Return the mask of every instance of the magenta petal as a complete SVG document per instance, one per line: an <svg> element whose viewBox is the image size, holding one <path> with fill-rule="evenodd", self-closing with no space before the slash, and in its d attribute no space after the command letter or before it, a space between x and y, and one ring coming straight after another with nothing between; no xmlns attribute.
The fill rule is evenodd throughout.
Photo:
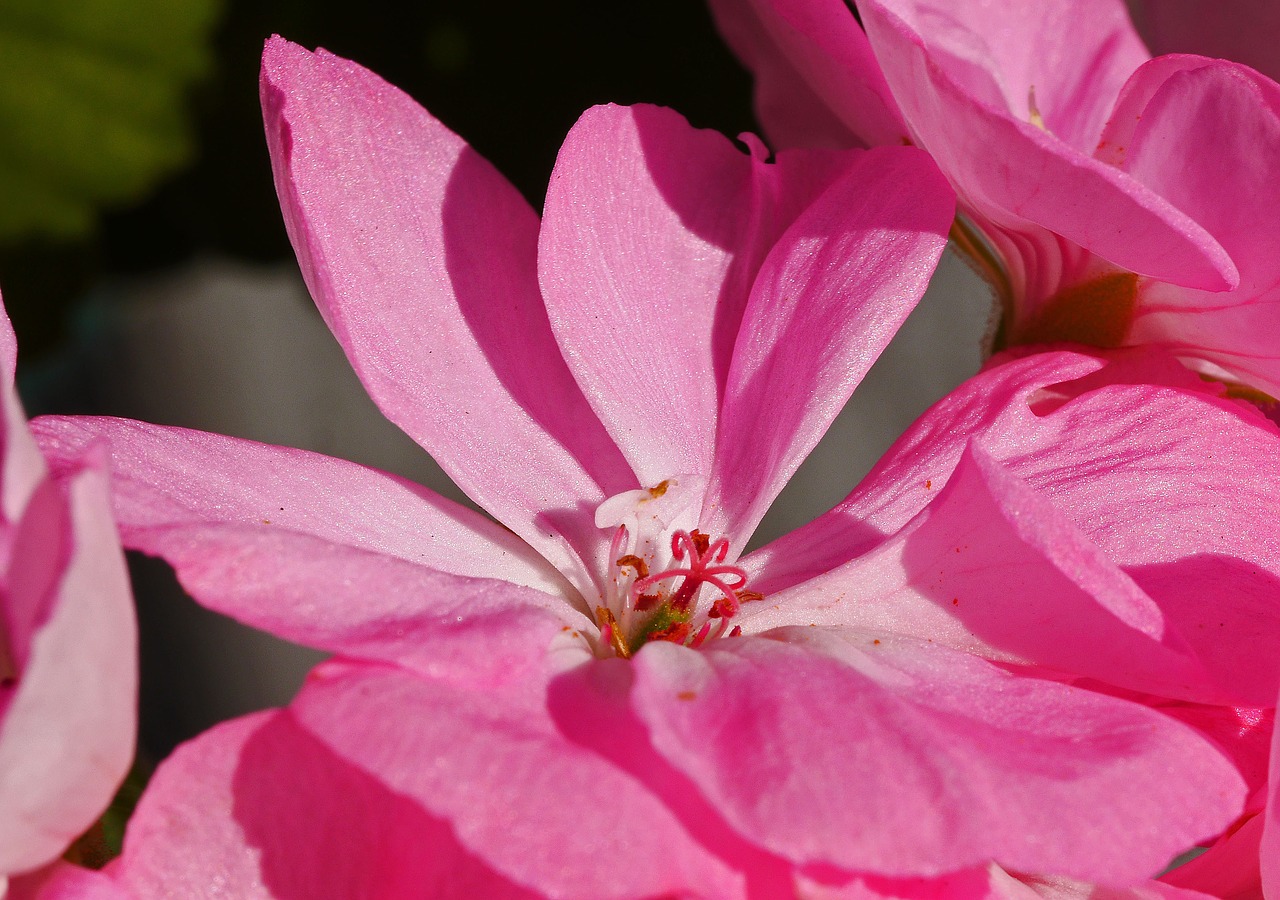
<svg viewBox="0 0 1280 900"><path fill-rule="evenodd" d="M1261 875L1263 893L1267 898L1280 897L1280 727L1274 728L1270 762L1270 779L1266 794L1266 806L1264 816L1264 825L1260 843Z"/></svg>
<svg viewBox="0 0 1280 900"><path fill-rule="evenodd" d="M1217 841L1206 853L1161 876L1160 882L1186 890L1197 891L1204 895L1221 898L1235 898L1253 900L1274 896L1269 891L1264 894L1259 869L1260 843L1264 829L1264 815L1253 815ZM1266 854L1262 858L1265 866Z"/></svg>
<svg viewBox="0 0 1280 900"><path fill-rule="evenodd" d="M824 881L803 877L797 879L797 894L807 900L1036 900L1040 895L996 866L974 868L934 878L891 878L861 874L836 884L831 878Z"/></svg>
<svg viewBox="0 0 1280 900"><path fill-rule="evenodd" d="M1243 66L1183 56L1177 71L1153 67L1148 80L1159 83L1155 88L1135 87L1133 93L1150 92L1128 137L1117 137L1126 147L1120 165L1197 220L1223 245L1240 271L1240 286L1227 293L1206 293L1159 283L1144 286L1129 343L1147 342L1215 363L1252 385L1280 397L1280 351L1273 336L1280 330L1280 261L1275 250L1279 234L1275 212L1280 205L1280 174L1273 163L1280 155L1280 87Z"/></svg>
<svg viewBox="0 0 1280 900"><path fill-rule="evenodd" d="M1013 676L975 658L922 642L796 627L758 637L725 640L700 652L653 642L637 655L634 703L659 752L694 781L740 832L786 858L896 876L937 875L992 860L1020 871L1052 871L1087 880L1129 884L1149 875L1180 850L1222 829L1240 811L1244 790L1238 775L1217 750L1194 732L1143 707L1055 683Z"/></svg>
<svg viewBox="0 0 1280 900"><path fill-rule="evenodd" d="M605 497L636 486L634 477L578 390L554 342L536 282L537 216L515 189L469 147L402 92L352 62L272 38L263 58L262 98L277 187L288 228L313 297L382 412L426 448L472 498L565 569L574 563L563 542L585 554L594 552L597 538L588 510Z"/></svg>
<svg viewBox="0 0 1280 900"><path fill-rule="evenodd" d="M1024 239L1035 245L1037 254L1057 249L1038 232L1045 228L1124 269L1205 290L1221 290L1233 286L1239 277L1230 257L1205 229L1162 197L1124 173L1091 157L1092 147L1078 148L1030 123L1019 105L1013 112L989 75L979 76L985 64L964 59L959 50L973 51L967 42L982 40L958 25L954 34L939 26L952 48L938 47L932 31L927 38L902 16L914 3L865 0L859 6L871 41L916 142L931 153L957 190L961 203L1009 234L1014 244ZM1040 4L1020 8L1040 10Z"/></svg>
<svg viewBox="0 0 1280 900"><path fill-rule="evenodd" d="M314 453L213 434L119 419L82 417L42 417L31 425L55 470L77 458L84 448L101 441L112 455L114 511L127 544L159 554L162 547L149 543L152 533L167 532L210 525L246 525L264 534L287 532L400 559L456 575L500 579L556 592L565 586L561 577L523 542L484 517L407 480L354 463Z"/></svg>
<svg viewBox="0 0 1280 900"><path fill-rule="evenodd" d="M902 144L907 133L895 102L864 33L846 5L838 0L712 0L710 6L723 35L755 77L755 106L770 138L780 147L840 147Z"/></svg>
<svg viewBox="0 0 1280 900"><path fill-rule="evenodd" d="M292 706L302 724L347 761L365 771L396 794L414 800L433 816L449 822L460 845L506 877L548 896L575 898L645 897L698 891L711 896L736 897L742 893L736 878L709 849L700 845L678 820L643 784L593 753L566 740L550 721L535 680L498 691L469 691L388 669L329 666L320 668Z"/></svg>
<svg viewBox="0 0 1280 900"><path fill-rule="evenodd" d="M1132 366L1066 352L1040 353L990 368L942 400L909 429L849 498L833 511L745 559L755 588L770 595L866 553L902 528L931 502L959 461L967 441L975 438L996 460L1047 498L1157 603L1168 625L1185 641L1219 687L1230 691L1235 704L1267 707L1280 687L1280 659L1271 649L1280 644L1280 569L1271 522L1257 513L1274 505L1273 486L1280 483L1280 434L1252 406L1214 396L1210 387L1123 383L1132 368L1159 378L1161 354L1146 351L1124 355ZM1229 458L1230 467L1205 462Z"/></svg>
<svg viewBox="0 0 1280 900"><path fill-rule="evenodd" d="M297 725L287 710L256 714L221 725L179 748L157 771L129 825L124 854L114 868L115 877L138 897L203 897L215 884L225 897L300 900L318 897L532 897L459 846L448 825L343 761Z"/></svg>
<svg viewBox="0 0 1280 900"><path fill-rule="evenodd" d="M878 148L855 155L847 172L795 221L770 252L755 281L734 353L724 400L712 480L703 519L716 534L728 533L740 548L783 485L826 430L861 379L920 298L941 253L954 210L952 193L925 154L906 148Z"/></svg>
<svg viewBox="0 0 1280 900"><path fill-rule="evenodd" d="M841 625L927 640L990 659L1048 668L1070 676L1084 675L1136 690L1212 701L1220 696L1176 632L1169 629L1158 607L1052 504L972 444L943 489L916 519L874 551L836 570L769 597L771 603L756 615L745 609L741 625L749 633L789 624Z"/></svg>
<svg viewBox="0 0 1280 900"><path fill-rule="evenodd" d="M14 562L7 579L7 607L19 646L20 672L0 728L0 873L27 870L54 858L96 819L110 800L132 761L136 726L136 627L124 560L112 521L105 473L101 464L67 474L64 483L47 482L33 496L13 539Z"/></svg>

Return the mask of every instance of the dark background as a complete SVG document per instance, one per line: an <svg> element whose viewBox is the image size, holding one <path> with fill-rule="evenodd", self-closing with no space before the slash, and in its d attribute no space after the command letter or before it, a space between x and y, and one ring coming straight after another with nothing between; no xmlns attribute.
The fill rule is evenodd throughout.
<svg viewBox="0 0 1280 900"><path fill-rule="evenodd" d="M129 206L105 211L94 234L73 240L31 238L0 245L0 281L26 364L56 350L65 339L68 309L94 285L114 277L165 270L201 254L219 253L246 260L267 261L291 257L274 196L258 104L257 74L263 40L274 32L310 48L318 46L357 61L409 92L501 169L538 208L560 140L583 110L599 102L654 102L678 108L695 124L733 135L752 128L748 77L718 39L704 5L694 0L660 0L622 4L591 2L466 2L438 0L417 4L376 0L334 2L270 1L225 4L214 37L215 65L190 94L190 113L198 144L193 160Z"/></svg>

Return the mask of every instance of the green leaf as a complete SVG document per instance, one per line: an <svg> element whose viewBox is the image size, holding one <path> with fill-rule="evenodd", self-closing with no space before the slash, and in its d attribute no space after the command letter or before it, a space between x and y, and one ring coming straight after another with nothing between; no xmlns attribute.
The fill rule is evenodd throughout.
<svg viewBox="0 0 1280 900"><path fill-rule="evenodd" d="M185 162L193 150L186 107L187 90L211 65L209 36L219 8L218 0L5 0L0 5L0 240L36 233L71 237L92 228L99 208L137 199L162 175Z"/></svg>

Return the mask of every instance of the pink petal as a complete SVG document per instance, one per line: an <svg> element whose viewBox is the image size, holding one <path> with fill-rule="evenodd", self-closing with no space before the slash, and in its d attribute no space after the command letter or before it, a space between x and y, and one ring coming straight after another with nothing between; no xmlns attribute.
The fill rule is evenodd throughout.
<svg viewBox="0 0 1280 900"><path fill-rule="evenodd" d="M774 166L745 155L716 132L693 129L679 114L661 107L598 107L585 113L566 139L549 186L539 247L540 276L552 325L567 361L593 408L645 486L682 473L710 474L719 409L734 342L751 286L765 254L787 226L847 165L844 154L789 153Z"/></svg>
<svg viewBox="0 0 1280 900"><path fill-rule="evenodd" d="M1260 840L1264 834L1263 815L1253 815L1225 835L1206 853L1161 876L1160 882L1189 891L1198 891L1213 897L1240 898L1262 898L1264 894L1259 872ZM1267 857L1263 852L1262 857L1265 866ZM1273 895L1268 891L1264 895L1269 898Z"/></svg>
<svg viewBox="0 0 1280 900"><path fill-rule="evenodd" d="M950 190L924 153L904 148L879 148L856 155L847 173L795 221L770 252L756 279L734 351L716 447L715 467L702 520L717 534L728 533L740 548L780 489L823 434L868 369L922 295L943 248L954 209Z"/></svg>
<svg viewBox="0 0 1280 900"><path fill-rule="evenodd" d="M1071 676L1085 675L1125 687L1167 695L1216 699L1219 692L1192 658L1182 639L1168 628L1157 606L1050 502L972 444L936 499L899 533L872 552L826 574L769 597L770 603L757 612L745 607L741 624L748 634L788 624L840 625L926 640L989 659L1047 668Z"/></svg>
<svg viewBox="0 0 1280 900"><path fill-rule="evenodd" d="M55 470L76 459L85 447L103 442L112 455L114 512L127 543L160 554L154 534L210 525L235 524L269 534L284 532L314 537L331 544L360 549L462 576L500 579L555 592L566 588L560 576L523 542L489 520L410 481L367 467L324 455L213 434L119 419L82 417L42 417L31 425Z"/></svg>
<svg viewBox="0 0 1280 900"><path fill-rule="evenodd" d="M459 577L388 557L295 534L235 525L212 525L157 531L138 547L162 556L174 566L185 589L203 605L295 642L358 658L394 662L438 677L459 679L473 684L496 683L524 676L530 665L527 649L547 646L555 635L574 629L595 629L583 612L576 612L564 599L502 581Z"/></svg>
<svg viewBox="0 0 1280 900"><path fill-rule="evenodd" d="M0 402L3 406L3 421L0 436L0 508L7 523L16 521L45 472L45 464L28 430L26 417L14 386L17 355L16 339L7 314L0 303Z"/></svg>
<svg viewBox="0 0 1280 900"><path fill-rule="evenodd" d="M288 639L344 654L395 661L436 673L502 680L520 672L515 648L545 643L564 627L590 625L567 600L573 591L520 541L476 514L408 482L362 466L306 452L213 435L120 420L44 418L34 425L56 467L90 441L108 440L113 456L116 513L129 546L167 559L193 597L206 606Z"/></svg>
<svg viewBox="0 0 1280 900"><path fill-rule="evenodd" d="M106 873L83 868L59 861L51 866L25 876L10 880L6 900L133 900L134 896Z"/></svg>
<svg viewBox="0 0 1280 900"><path fill-rule="evenodd" d="M528 897L533 895L500 876L459 845L448 825L335 756L295 723L289 712L270 711L224 723L178 749L157 771L130 823L123 855L114 869L115 878L138 897L205 896L216 887L219 896L240 898L377 897Z"/></svg>
<svg viewBox="0 0 1280 900"><path fill-rule="evenodd" d="M590 557L599 547L589 510L605 497L636 486L634 477L583 398L556 348L536 283L537 217L517 191L471 149L407 96L365 69L322 51L315 54L275 37L263 53L262 98L277 187L288 228L313 297L382 412L426 448L471 497L564 569L573 568L574 553Z"/></svg>
<svg viewBox="0 0 1280 900"><path fill-rule="evenodd" d="M1265 790L1268 780L1272 739L1275 721L1275 709L1194 704L1177 701L1162 701L1147 697L1134 697L1140 702L1195 728L1208 737L1233 760L1234 765L1245 781L1250 797L1247 807L1249 812L1260 811L1265 804Z"/></svg>
<svg viewBox="0 0 1280 900"><path fill-rule="evenodd" d="M1238 280L1233 262L1207 231L1165 199L1125 174L1092 158L1092 146L1073 147L1068 141L1102 125L1095 108L1115 95L1087 82L1070 83L1093 70L1087 56L1062 69L1033 69L1040 40L1059 41L1061 29L1025 15L1025 11L1041 11L1045 5L1002 3L991 13L1010 14L1013 24L999 46L1026 46L1025 63L1011 67L1010 84L1000 85L1001 73L979 33L922 3L865 0L860 6L866 28L889 83L918 144L930 152L956 188L964 206L1009 235L1005 254L1014 266L1049 267L1064 264L1051 258L1061 251L1044 228L1129 271L1207 290L1223 290ZM1047 132L1029 122L1025 79L1051 74L1066 113L1064 137L1053 134L1056 119L1051 112ZM1113 27L1097 52L1099 60L1115 58L1104 67L1106 84L1115 83L1116 72L1137 60L1124 29ZM1065 12L1075 34L1074 4L1054 4ZM1019 262L1017 246L1023 240L1032 259ZM1057 97L1043 97L1045 108L1056 110ZM1061 62L1061 52L1046 55Z"/></svg>
<svg viewBox="0 0 1280 900"><path fill-rule="evenodd" d="M1274 528L1256 511L1273 506L1272 486L1280 482L1280 450L1276 428L1247 404L1212 396L1208 387L1192 390L1174 385L1107 383L1113 364L1120 378L1130 378L1127 366L1066 352L1037 354L992 368L961 386L920 418L844 503L822 518L745 560L755 589L770 594L866 553L917 515L948 480L970 438L1057 507L1158 605L1170 627L1185 641L1219 686L1231 690L1234 705L1269 706L1280 689L1280 658L1270 650L1280 644L1280 565L1275 552ZM1152 363L1146 369L1160 378L1159 353L1136 353L1127 357ZM1033 399L1054 397L1050 387L1067 399L1033 409ZM1231 466L1206 464L1230 458Z"/></svg>
<svg viewBox="0 0 1280 900"><path fill-rule="evenodd" d="M1062 878L1030 876L1023 876L1023 881L1034 889L1034 895L1049 900L1213 900L1212 896L1198 891L1178 888L1156 881L1150 881L1128 888L1115 888Z"/></svg>
<svg viewBox="0 0 1280 900"><path fill-rule="evenodd" d="M14 555L7 586L9 612L19 616L22 665L0 731L0 873L28 870L53 859L94 821L109 802L132 761L136 726L136 629L127 572L111 517L105 472L100 462L67 474L63 485L48 483L33 495L14 539Z"/></svg>
<svg viewBox="0 0 1280 900"><path fill-rule="evenodd" d="M655 749L689 777L740 832L788 859L896 876L937 875L995 859L1007 868L1051 872L1121 884L1143 878L1185 847L1225 826L1240 810L1244 787L1231 765L1200 736L1143 707L1050 682L1015 677L972 657L916 641L813 628L775 630L769 638L725 639L700 652L669 644L649 643L636 658L635 709L649 727Z"/></svg>
<svg viewBox="0 0 1280 900"><path fill-rule="evenodd" d="M923 39L934 65L971 97L992 109L1023 121L1030 120L1032 96L1045 128L1073 148L1091 154L1117 94L1132 72L1150 57L1132 26L1122 0L1045 0L1032 4L1009 0L871 0L862 4L864 14L878 24L891 17ZM876 28L867 22L875 45ZM881 56L887 70L895 64Z"/></svg>
<svg viewBox="0 0 1280 900"><path fill-rule="evenodd" d="M1039 895L1024 884L993 865L988 867L972 869L935 878L909 879L896 879L864 875L856 876L842 884L825 883L803 877L797 880L798 894L808 900L1035 900Z"/></svg>
<svg viewBox="0 0 1280 900"><path fill-rule="evenodd" d="M895 102L864 33L845 4L836 0L712 0L710 7L723 36L755 76L756 110L775 146L834 147L900 145L907 134Z"/></svg>
<svg viewBox="0 0 1280 900"><path fill-rule="evenodd" d="M1266 795L1265 821L1260 842L1261 876L1263 893L1267 898L1280 897L1280 727L1273 729L1273 736L1270 761L1270 780Z"/></svg>
<svg viewBox="0 0 1280 900"><path fill-rule="evenodd" d="M328 666L318 670L293 705L301 723L344 759L451 825L460 845L503 875L543 894L560 897L602 898L685 894L694 889L712 896L741 897L741 885L710 848L700 845L677 818L636 778L566 739L549 719L534 679L499 691L470 691L385 668Z"/></svg>
<svg viewBox="0 0 1280 900"><path fill-rule="evenodd" d="M846 148L866 145L839 118L835 112L795 66L770 32L773 16L768 8L757 10L751 0L710 0L709 5L717 27L725 41L754 77L754 106L756 119L774 147ZM876 64L871 60L876 77L883 81ZM882 95L892 100L886 89ZM877 96L875 104L884 107Z"/></svg>
<svg viewBox="0 0 1280 900"><path fill-rule="evenodd" d="M1280 153L1280 87L1244 67L1229 63L1182 57L1179 70L1157 69L1149 76L1159 87L1134 89L1134 93L1151 93L1147 103L1123 121L1134 123L1129 134L1114 138L1126 147L1120 165L1201 223L1227 251L1240 271L1240 287L1226 293L1206 293L1159 283L1145 286L1129 340L1165 346L1178 353L1212 361L1243 380L1274 395L1280 395L1280 353L1272 337L1280 327L1280 264L1275 251L1278 234L1275 211L1280 203L1280 175L1273 164Z"/></svg>

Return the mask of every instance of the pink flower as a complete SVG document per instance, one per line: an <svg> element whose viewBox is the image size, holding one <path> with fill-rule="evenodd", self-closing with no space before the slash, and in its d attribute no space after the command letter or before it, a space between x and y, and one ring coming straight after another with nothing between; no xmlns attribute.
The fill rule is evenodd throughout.
<svg viewBox="0 0 1280 900"><path fill-rule="evenodd" d="M1161 882L1216 897L1246 897L1271 898L1280 896L1280 818L1280 729L1275 728L1274 713L1265 716L1259 710L1240 710L1239 722L1257 720L1266 725L1267 740L1261 760L1262 767L1270 766L1261 779L1250 779L1251 791L1244 816L1210 846L1207 852L1161 877ZM1229 723L1216 727L1219 738L1231 739Z"/></svg>
<svg viewBox="0 0 1280 900"><path fill-rule="evenodd" d="M289 707L225 723L178 750L159 770L133 820L111 883L141 895L198 893L214 883L233 896L399 895L564 897L868 895L987 883L990 864L1122 885L1146 879L1182 849L1220 833L1241 811L1246 785L1225 751L1171 717L1069 681L1202 703L1244 702L1280 688L1277 666L1236 659L1277 634L1275 540L1251 517L1279 474L1275 428L1251 410L1192 384L1129 385L1128 373L1164 371L1155 355L1117 363L1065 352L1012 361L975 380L927 416L844 505L782 541L739 559L750 532L924 289L953 213L948 189L921 151L785 152L771 165L657 107L591 109L569 133L550 182L542 222L492 168L406 96L354 64L273 38L264 56L263 103L284 215L314 298L376 402L505 527L393 476L306 452L121 420L41 419L44 449L58 459L105 439L113 455L116 512L129 545L165 557L200 602L291 639L333 651ZM1227 445L1240 461L1232 470L1200 462Z"/></svg>
<svg viewBox="0 0 1280 900"><path fill-rule="evenodd" d="M16 341L8 319L0 307L0 365L2 369L3 443L0 483L0 894L8 877L37 868L62 854L104 811L132 762L136 727L136 630L128 579L111 512L104 461L94 449L59 459L59 472L52 477L30 433L14 387Z"/></svg>
<svg viewBox="0 0 1280 900"><path fill-rule="evenodd" d="M1154 344L1196 361L1199 367L1280 395L1280 356L1271 337L1280 325L1280 267L1274 211L1280 200L1280 88L1256 72L1233 63L1180 55L1149 59L1119 0L998 0L860 0L863 33L842 0L712 0L726 37L757 75L757 106L770 136L780 146L838 146L913 143L929 151L957 191L961 215L954 237L986 269L1006 308L999 344L1072 340L1107 347Z"/></svg>

